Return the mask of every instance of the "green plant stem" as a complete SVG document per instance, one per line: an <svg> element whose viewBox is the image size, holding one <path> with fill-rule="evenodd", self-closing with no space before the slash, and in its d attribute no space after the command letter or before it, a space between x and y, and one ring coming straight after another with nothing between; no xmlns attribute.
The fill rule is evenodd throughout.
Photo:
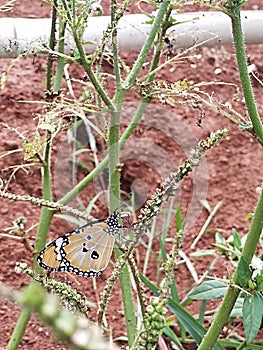
<svg viewBox="0 0 263 350"><path fill-rule="evenodd" d="M90 64L92 65L97 61L100 63L97 65L101 65L103 54L105 51L105 47L108 41L108 38L111 34L112 28L110 23L105 30L101 42L97 47L94 52L90 61ZM118 4L120 5L119 6L114 13L114 18L117 23L127 10L129 8L128 7L133 0L125 0Z"/></svg>
<svg viewBox="0 0 263 350"><path fill-rule="evenodd" d="M109 147L108 151L109 155L109 185L110 205L111 211L115 210L119 207L120 201L120 170L118 166L119 160L119 148L118 143L119 135L120 119L119 121L120 115L120 111L119 110L111 112L111 116L109 135ZM117 105L118 109L122 106L118 106Z"/></svg>
<svg viewBox="0 0 263 350"><path fill-rule="evenodd" d="M116 8L116 0L111 0L111 24L113 28L112 33L113 51L114 69L116 76L116 92L114 100L114 108L110 109L110 118L109 141L109 147L108 151L109 157L109 188L110 206L110 210L113 211L119 207L120 203L120 170L118 166L119 160L119 145L118 145L120 130L120 119L124 96L120 80L120 71L118 65L118 58L117 37L115 16Z"/></svg>
<svg viewBox="0 0 263 350"><path fill-rule="evenodd" d="M211 325L209 329L197 350L208 350L212 349L214 345L217 340L220 333L228 319L232 309L239 294L240 289L234 286L237 282L238 278L237 267L233 276L233 284L230 285L222 302L214 320ZM244 247L242 254L242 256L247 262L249 264L256 250L261 234L263 227L263 188L261 192L250 228Z"/></svg>
<svg viewBox="0 0 263 350"><path fill-rule="evenodd" d="M99 163L95 169L94 169L84 178L73 188L63 197L59 201L59 203L64 204L68 203L86 186L101 172L105 169L108 164L109 160L109 155L106 155L104 159ZM136 112L131 122L124 132L120 138L118 142L119 148L122 148L127 140L133 132L142 116L147 106L149 99L145 98L140 102Z"/></svg>
<svg viewBox="0 0 263 350"><path fill-rule="evenodd" d="M88 185L93 179L107 167L109 160L109 155L106 155L104 159L84 178L73 188L63 197L58 202L65 205L70 202L78 193L82 191L84 187ZM118 144L121 149L127 140L133 132L141 118L144 112L147 107L149 100L148 98L142 98L132 120L120 138Z"/></svg>
<svg viewBox="0 0 263 350"><path fill-rule="evenodd" d="M53 91L56 92L58 92L61 86L62 82L63 75L64 69L64 57L58 55L57 60L57 64L56 73ZM58 52L64 54L64 47L65 39L64 41L66 24L60 17L59 22L59 31L58 48Z"/></svg>
<svg viewBox="0 0 263 350"><path fill-rule="evenodd" d="M54 5L52 8L52 15L51 30L49 43L49 47L53 52L55 48L55 36L56 28L57 8L57 0L54 0ZM47 80L46 85L47 91L50 91L51 89L52 68L52 62L53 62L51 53L48 55L47 66L47 72L46 77L47 75Z"/></svg>
<svg viewBox="0 0 263 350"><path fill-rule="evenodd" d="M45 245L49 228L54 211L53 211L46 207L42 207L41 211L40 220L37 232L35 244L34 265L33 264L34 270L39 274L42 270L36 261L36 257L38 253ZM51 161L51 157L52 137L50 132L47 133L46 143L44 151L44 164L42 170L42 184L43 198L52 201L51 173L50 168Z"/></svg>
<svg viewBox="0 0 263 350"><path fill-rule="evenodd" d="M116 98L117 105L116 106L117 110L111 113L111 117L109 137L109 183L110 205L111 212L115 210L119 207L120 199L120 171L118 167L119 159L119 145L118 143L119 137L120 117L122 104L120 99L124 97L121 91L118 99L118 92ZM136 323L134 303L132 292L131 282L128 267L126 262L125 266L121 275L120 276L120 283L121 287L125 318L128 340L129 347L132 344L136 333ZM118 259L122 253L119 249L115 248L115 258Z"/></svg>
<svg viewBox="0 0 263 350"><path fill-rule="evenodd" d="M134 83L137 78L140 71L152 46L155 39L157 33L161 26L166 11L169 4L169 3L170 2L166 1L161 4L153 23L152 28L149 34L139 55L131 71L127 77L125 81L124 87L126 91L129 90Z"/></svg>
<svg viewBox="0 0 263 350"><path fill-rule="evenodd" d="M163 3L160 7L160 9L154 22L150 35L151 40L147 39L141 52L135 64L137 69L134 68L126 79L125 83L126 87L123 91L119 90L118 92L118 96L115 95L114 100L115 104L121 104L121 99L123 101L124 95L131 83L135 81L136 78L135 73L138 74L152 46L155 37L168 5L167 3ZM92 171L73 188L63 197L58 201L62 204L67 204L71 200L89 183L102 171L105 169L109 161L109 156L107 155L98 165L98 166ZM133 119L123 134L118 142L120 149L124 145L126 141L132 133L142 116L150 100L147 98L142 98L137 110L135 114ZM83 66L90 78L94 76L91 80L97 82L95 87L98 92L100 91L100 85L98 82L96 77L92 71L89 63L87 60L81 43L76 32L75 31L74 39L80 55ZM103 100L107 105L113 108L111 100L108 101L108 97L104 96ZM153 67L155 67L157 63L154 61ZM154 76L151 76L150 80L154 80ZM105 92L102 91L102 95L99 93L101 97ZM90 70L91 76L88 73ZM99 87L99 90L96 88ZM121 93L123 94L121 97Z"/></svg>
<svg viewBox="0 0 263 350"><path fill-rule="evenodd" d="M137 329L136 324L135 309L131 283L130 273L128 269L128 263L126 262L121 275L120 276L120 283L122 295L124 310L126 328L127 332L128 342L129 347L131 346L134 340L136 333ZM116 248L114 251L115 253L115 259L117 259L123 254L120 250Z"/></svg>
<svg viewBox="0 0 263 350"><path fill-rule="evenodd" d="M231 17L233 34L236 52L237 61L241 82L248 111L255 133L260 143L263 145L263 130L261 121L258 113L248 72L244 41L241 24L240 13L240 5L238 6L228 6L226 13ZM230 285L212 324L202 341L198 349L199 350L207 350L212 349L220 333L228 319L237 298L240 290L232 285ZM250 228L242 254L242 256L247 262L249 264L256 250L259 241L263 226L263 189L261 192ZM233 284L237 284L238 278L238 267L233 276Z"/></svg>
<svg viewBox="0 0 263 350"><path fill-rule="evenodd" d="M116 93L114 99L115 110L111 114L109 136L109 148L108 152L109 156L109 184L110 206L111 212L120 206L120 170L118 166L119 162L119 147L120 119L124 97L124 91L121 86L120 73L118 65L118 51L117 44L115 14L116 4L115 0L111 0L111 17L113 29L112 34L114 67L116 78ZM120 283L124 308L125 321L126 325L128 341L129 347L132 344L136 333L136 323L134 303L130 278L127 261L120 277ZM123 254L117 247L115 250L115 258L117 259Z"/></svg>
<svg viewBox="0 0 263 350"><path fill-rule="evenodd" d="M242 255L249 264L255 252L262 232L263 226L263 189L261 189L261 192L254 215L250 228L245 244L243 250Z"/></svg>
<svg viewBox="0 0 263 350"><path fill-rule="evenodd" d="M77 33L77 29L72 27L72 31L75 43L77 47L80 56L80 60L83 67L94 87L101 98L107 106L112 108L113 106L111 100L103 88L93 71L90 63L87 59L85 54L81 40L78 35Z"/></svg>
<svg viewBox="0 0 263 350"><path fill-rule="evenodd" d="M129 346L132 345L136 335L136 326L135 309L132 291L131 281L127 263L126 264L120 277L120 281L123 301L126 326ZM122 145L131 134L144 112L148 104L149 100L148 98L142 98L135 115L135 123L133 121L126 130L122 138L118 144L118 140L114 139L115 150L111 148L112 154L112 158L115 162L119 160L114 158ZM142 51L143 53L137 61L137 69L133 72L138 75L140 67L144 62L156 35L157 31L160 26L161 21L159 20L153 31L154 33L151 44L148 42ZM117 74L116 87L117 85L117 89L114 100L120 113L126 89L122 89L120 78ZM112 177L112 181L110 181L110 189L113 196L113 203L116 202L115 192L120 185L119 179ZM151 69L155 69L157 65L159 57L159 53L155 54L152 62ZM116 65L118 65L117 54L117 45L113 51L115 59L114 61ZM122 253L119 249L115 249L115 258L118 259ZM110 169L110 174L114 174L115 169L111 169L112 160L111 162L111 155L109 159ZM113 126L116 127L115 124L121 122L117 119L113 120ZM125 84L129 84L128 77ZM117 183L114 185L114 180ZM114 37L114 30L113 35Z"/></svg>
<svg viewBox="0 0 263 350"><path fill-rule="evenodd" d="M42 249L45 244L51 220L53 215L53 211L46 207L42 207L41 211L40 220L36 237L35 245L34 260L33 266L35 271L39 274L42 270L36 261L36 256L38 252ZM43 198L52 201L51 181L50 168L50 157L52 140L51 139L51 135L48 131L47 135L45 148L44 153L44 164L42 170L42 184ZM30 311L26 310L22 310L21 314L14 329L11 337L8 343L7 349L12 350L17 349L25 331L28 322L30 318ZM35 283L37 282L32 281L31 284Z"/></svg>
<svg viewBox="0 0 263 350"><path fill-rule="evenodd" d="M31 316L31 312L29 310L25 309L23 309L20 315L12 334L7 346L6 350L15 350L17 349L26 329L26 327L29 321Z"/></svg>
<svg viewBox="0 0 263 350"><path fill-rule="evenodd" d="M51 221L54 211L53 211L46 207L42 207L41 211L39 224L36 237L34 255L34 260L33 264L34 270L39 274L42 270L36 260L37 254L43 247L45 244ZM47 132L44 152L42 172L42 184L43 198L52 201L52 192L51 183L50 162L52 142L52 136L50 132ZM19 318L13 331L7 346L7 350L13 350L17 349L24 334L26 328L31 316L31 311L24 309L21 313ZM57 71L54 88L54 91L58 91L60 87L63 75L64 59L60 57L58 59ZM54 49L55 43L55 26L57 13L56 8L57 1L55 1L52 10L52 19L50 41L50 45L51 49ZM52 64L52 59L50 55L48 58L47 71L47 90L51 90ZM64 43L64 39L65 24L60 24L60 31L59 52L64 52ZM36 283L34 280L30 284Z"/></svg>
<svg viewBox="0 0 263 350"><path fill-rule="evenodd" d="M70 202L76 195L102 171L105 169L108 164L109 160L109 156L107 154L104 159L97 165L97 167L93 170L73 188L63 197L58 201L62 204L66 204ZM136 112L132 120L120 138L118 142L119 148L122 148L127 140L133 132L142 116L150 100L148 97L143 97L140 102ZM114 97L115 104L121 104L121 100L125 97L124 96L126 89L122 91L122 97L121 94L121 90L119 90L118 95ZM157 54L158 56L159 50L155 55L153 59L151 70L155 69L158 63ZM149 43L147 39L147 45L145 44L148 50L150 50L153 42ZM154 79L154 75L150 75L149 79L146 81L149 82ZM156 34L157 30L154 25L153 29ZM144 55L145 59L147 55L145 48ZM141 57L140 63L143 64ZM126 80L126 85L129 84ZM137 71L139 72L141 66Z"/></svg>
<svg viewBox="0 0 263 350"><path fill-rule="evenodd" d="M232 29L238 67L241 82L243 90L247 108L253 127L255 133L262 146L263 144L263 128L262 124L257 108L251 84L248 71L247 65L247 61L245 49L244 38L242 31L241 21L240 14L240 6L238 6L233 8L229 8L227 12L231 18L232 24Z"/></svg>
<svg viewBox="0 0 263 350"><path fill-rule="evenodd" d="M121 77L119 63L118 49L117 40L117 30L116 25L117 27L117 22L115 18L116 8L116 1L111 0L111 27L113 28L112 31L112 46L113 56L114 70L116 85L116 90L119 91L122 89L121 82Z"/></svg>

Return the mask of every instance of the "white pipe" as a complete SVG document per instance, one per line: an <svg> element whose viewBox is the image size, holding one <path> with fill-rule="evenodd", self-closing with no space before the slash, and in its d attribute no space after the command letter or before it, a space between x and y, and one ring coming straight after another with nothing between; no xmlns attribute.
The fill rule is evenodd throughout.
<svg viewBox="0 0 263 350"><path fill-rule="evenodd" d="M227 15L217 12L178 13L174 12L173 17L179 22L185 22L172 27L169 31L169 38L172 43L174 48L188 48L196 44L205 46L228 45L232 43L231 21ZM48 43L51 21L50 19L1 18L0 19L0 57L16 57L21 54L27 55L34 53L40 53L43 49L43 45ZM146 16L141 14L135 14L122 17L118 24L118 41L120 51L138 51L144 43L147 36L151 29L151 25L146 22L150 19ZM254 44L263 43L263 11L243 11L241 15L244 34L247 44ZM84 34L84 42L90 42L85 47L86 52L90 53L94 51L110 21L110 17L106 16L92 17L88 19L87 27ZM67 30L66 37L66 52L70 52L75 46L71 34Z"/></svg>

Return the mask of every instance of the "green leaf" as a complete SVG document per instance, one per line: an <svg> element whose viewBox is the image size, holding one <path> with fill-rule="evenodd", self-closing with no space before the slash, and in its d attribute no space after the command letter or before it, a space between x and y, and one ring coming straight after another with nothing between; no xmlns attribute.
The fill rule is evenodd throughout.
<svg viewBox="0 0 263 350"><path fill-rule="evenodd" d="M259 275L257 275L256 278L256 290L259 292L263 292L263 275L261 274Z"/></svg>
<svg viewBox="0 0 263 350"><path fill-rule="evenodd" d="M187 296L190 298L196 300L206 300L222 298L225 294L227 289L227 286L224 282L216 280L211 280L213 281L207 281L198 286L198 287Z"/></svg>
<svg viewBox="0 0 263 350"><path fill-rule="evenodd" d="M181 349L183 349L183 347L180 341L177 336L172 329L168 326L166 326L163 331L165 335L169 337L169 339Z"/></svg>
<svg viewBox="0 0 263 350"><path fill-rule="evenodd" d="M143 275L144 274L139 273L139 276L141 280L154 294L159 295L160 293L160 289L156 286Z"/></svg>
<svg viewBox="0 0 263 350"><path fill-rule="evenodd" d="M245 349L244 347L244 343L233 339L234 340L230 340L226 339L228 340L220 340L219 343L225 348L223 349L228 349L230 348L231 350L236 349L255 350L262 350L262 345L245 345Z"/></svg>
<svg viewBox="0 0 263 350"><path fill-rule="evenodd" d="M246 287L249 279L250 279L251 275L251 271L249 267L249 265L246 260L242 255L241 257L237 267L237 283L242 287Z"/></svg>
<svg viewBox="0 0 263 350"><path fill-rule="evenodd" d="M249 220L249 219L253 218L254 214L253 212L249 213L248 213L245 218L245 220Z"/></svg>
<svg viewBox="0 0 263 350"><path fill-rule="evenodd" d="M238 299L237 299L233 308L230 315L231 318L242 318L243 314L243 306L244 298L242 297L238 297Z"/></svg>
<svg viewBox="0 0 263 350"><path fill-rule="evenodd" d="M171 311L175 314L180 324L183 325L196 342L198 344L201 342L203 337L206 332L205 328L198 321L194 319L192 315L187 312L180 304L180 303L170 298L168 300L168 306ZM157 295L159 295L161 290L157 287L145 277L140 273L140 278L145 285L153 292ZM224 349L221 345L217 343L214 348L216 350L224 350Z"/></svg>
<svg viewBox="0 0 263 350"><path fill-rule="evenodd" d="M178 207L178 209L177 207L175 218L176 216L176 230L177 232L181 230L182 228L183 230L183 221L181 209L179 204Z"/></svg>
<svg viewBox="0 0 263 350"><path fill-rule="evenodd" d="M159 236L159 240L161 255L164 262L168 261L167 260L167 254L166 252L164 243L163 238L162 236Z"/></svg>
<svg viewBox="0 0 263 350"><path fill-rule="evenodd" d="M168 307L177 317L181 324L182 323L193 338L196 342L198 344L200 343L205 333L205 329L198 321L194 319L192 315L187 312L180 304L169 298L168 301Z"/></svg>
<svg viewBox="0 0 263 350"><path fill-rule="evenodd" d="M194 319L192 315L187 312L180 304L169 298L168 301L168 306L171 311L175 314L178 319L178 320L186 329L192 337L196 342L198 345L201 342L206 332L205 328L195 319ZM224 349L220 344L216 343L214 347L215 350L224 350Z"/></svg>
<svg viewBox="0 0 263 350"><path fill-rule="evenodd" d="M238 249L239 250L243 249L242 248L241 239L236 229L233 229L232 231L234 242L234 247Z"/></svg>
<svg viewBox="0 0 263 350"><path fill-rule="evenodd" d="M231 258L231 260L237 260L240 255L240 254L238 255L236 251L229 245L227 246L219 244L218 245L217 243L213 245L216 246L220 252L226 255L229 255ZM226 244L228 244L227 242Z"/></svg>
<svg viewBox="0 0 263 350"><path fill-rule="evenodd" d="M247 295L244 300L243 307L243 323L245 330L246 339L247 343L252 343L257 334L260 328L262 320L263 312L263 298L260 293L255 292L257 293L251 295Z"/></svg>
<svg viewBox="0 0 263 350"><path fill-rule="evenodd" d="M91 172L91 168L88 167L85 163L78 161L75 162L75 163L77 167L79 167L87 171L87 172Z"/></svg>

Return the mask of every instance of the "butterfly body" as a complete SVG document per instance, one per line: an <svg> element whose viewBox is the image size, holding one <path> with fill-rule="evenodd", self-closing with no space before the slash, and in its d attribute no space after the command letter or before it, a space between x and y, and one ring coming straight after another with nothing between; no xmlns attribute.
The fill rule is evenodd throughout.
<svg viewBox="0 0 263 350"><path fill-rule="evenodd" d="M109 262L115 241L115 237L119 233L119 229L122 227L119 223L119 213L115 212L105 221L94 221L83 226L71 232L67 233L48 244L39 254L37 260L40 266L50 271L64 271L71 272L84 277L95 277L100 275L106 268Z"/></svg>

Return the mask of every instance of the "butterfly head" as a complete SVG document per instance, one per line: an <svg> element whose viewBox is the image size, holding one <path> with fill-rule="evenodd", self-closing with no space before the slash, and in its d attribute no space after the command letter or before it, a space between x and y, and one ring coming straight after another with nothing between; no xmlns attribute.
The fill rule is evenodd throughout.
<svg viewBox="0 0 263 350"><path fill-rule="evenodd" d="M108 226L108 230L107 228L108 233L114 236L115 236L119 233L119 229L122 228L124 227L122 226L124 225L120 224L120 218L126 217L130 215L129 214L128 212L123 212L119 213L116 211L114 211L107 219L106 221L105 221Z"/></svg>
<svg viewBox="0 0 263 350"><path fill-rule="evenodd" d="M122 226L121 224L120 226L119 219L121 215L116 211L115 211L107 218L106 223L108 226L107 231L110 235L115 236L119 233L119 229L123 227Z"/></svg>

